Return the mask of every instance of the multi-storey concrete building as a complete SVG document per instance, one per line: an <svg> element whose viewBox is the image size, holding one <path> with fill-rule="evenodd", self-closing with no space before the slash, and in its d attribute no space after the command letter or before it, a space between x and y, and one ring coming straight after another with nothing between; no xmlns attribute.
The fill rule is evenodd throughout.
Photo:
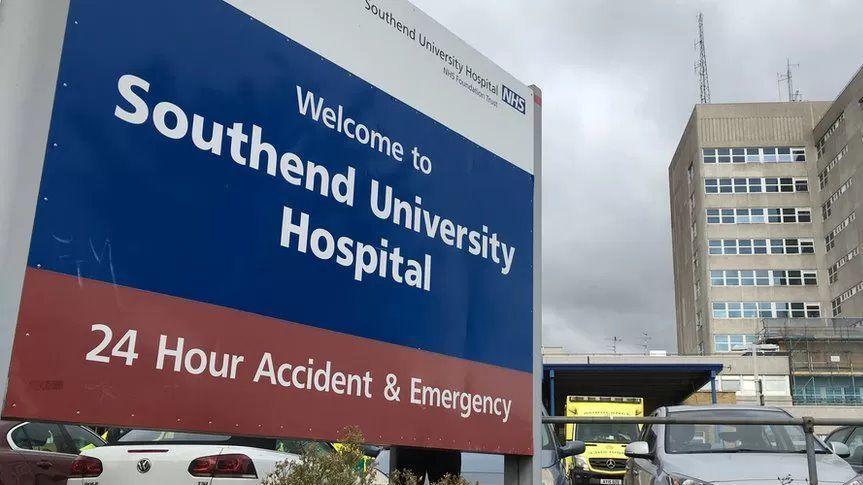
<svg viewBox="0 0 863 485"><path fill-rule="evenodd" d="M757 340L764 318L815 318L863 315L863 258L857 258L863 234L856 216L863 180L855 184L863 163L863 73L861 69L834 102L757 103L696 105L669 168L678 345L680 353L703 354L727 352Z"/></svg>
<svg viewBox="0 0 863 485"><path fill-rule="evenodd" d="M671 214L677 321L678 349L683 354L705 354L730 351L736 346L754 342L760 330L760 317L820 317L828 308L827 275L819 261L825 254L824 243L818 244L822 229L812 194L818 187L810 182L817 175L816 154L811 132L827 109L829 103L798 103L709 104L696 106L670 166Z"/></svg>

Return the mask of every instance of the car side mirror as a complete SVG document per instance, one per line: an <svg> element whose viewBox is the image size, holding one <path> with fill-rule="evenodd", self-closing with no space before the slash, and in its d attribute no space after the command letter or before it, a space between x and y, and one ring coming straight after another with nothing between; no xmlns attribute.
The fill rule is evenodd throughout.
<svg viewBox="0 0 863 485"><path fill-rule="evenodd" d="M626 446L625 451L625 456L629 458L646 459L651 459L654 457L654 453L651 451L648 443L643 441L638 441L630 443Z"/></svg>
<svg viewBox="0 0 863 485"><path fill-rule="evenodd" d="M382 447L373 445L363 445L361 448L364 455L369 458L377 458L382 451Z"/></svg>
<svg viewBox="0 0 863 485"><path fill-rule="evenodd" d="M564 446L559 449L559 455L561 459L573 456L582 454L585 452L586 446L583 441L570 441Z"/></svg>
<svg viewBox="0 0 863 485"><path fill-rule="evenodd" d="M828 448L835 454L841 458L845 459L850 457L851 453L850 449L846 444L839 442L827 442Z"/></svg>

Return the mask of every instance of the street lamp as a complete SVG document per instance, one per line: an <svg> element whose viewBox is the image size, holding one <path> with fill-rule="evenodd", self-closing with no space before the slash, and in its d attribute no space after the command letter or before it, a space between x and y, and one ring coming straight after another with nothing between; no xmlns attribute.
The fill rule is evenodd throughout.
<svg viewBox="0 0 863 485"><path fill-rule="evenodd" d="M740 345L732 347L732 351L739 352L751 352L752 356L754 385L756 401L757 405L761 406L765 405L762 385L758 370L758 364L757 357L759 352L765 353L770 352L775 352L779 351L779 346L775 344L754 344Z"/></svg>

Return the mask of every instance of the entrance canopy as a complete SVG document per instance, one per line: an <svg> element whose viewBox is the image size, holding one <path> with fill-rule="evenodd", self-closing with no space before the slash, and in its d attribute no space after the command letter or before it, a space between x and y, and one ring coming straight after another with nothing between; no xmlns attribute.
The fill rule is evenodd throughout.
<svg viewBox="0 0 863 485"><path fill-rule="evenodd" d="M645 362L591 363L588 358L586 363L545 363L543 377L543 400L551 415L562 415L567 396L640 397L644 399L646 416L661 406L680 404L691 395L709 384L715 401L716 392L715 379L724 367L720 363L672 362L653 363Z"/></svg>

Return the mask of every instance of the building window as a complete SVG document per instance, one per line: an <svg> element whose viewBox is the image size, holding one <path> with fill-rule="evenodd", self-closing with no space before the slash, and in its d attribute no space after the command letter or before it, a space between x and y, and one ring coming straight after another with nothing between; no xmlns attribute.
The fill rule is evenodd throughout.
<svg viewBox="0 0 863 485"><path fill-rule="evenodd" d="M765 178L709 178L705 179L705 192L709 194L754 193L781 193L808 192L808 180L804 178L780 177L767 177Z"/></svg>
<svg viewBox="0 0 863 485"><path fill-rule="evenodd" d="M844 119L845 115L844 110L831 125L827 130L823 136L816 142L816 146L818 158L820 159L824 152L826 143L830 138L838 129L842 123Z"/></svg>
<svg viewBox="0 0 863 485"><path fill-rule="evenodd" d="M770 318L820 318L820 303L808 302L712 302L712 315L714 319Z"/></svg>
<svg viewBox="0 0 863 485"><path fill-rule="evenodd" d="M757 336L753 335L727 334L718 334L714 336L714 350L718 353L725 353L735 351L735 348L748 346L757 343Z"/></svg>
<svg viewBox="0 0 863 485"><path fill-rule="evenodd" d="M719 208L715 209L706 209L707 224L749 224L766 223L770 224L793 223L807 223L811 222L811 209L807 208Z"/></svg>
<svg viewBox="0 0 863 485"><path fill-rule="evenodd" d="M817 272L813 270L710 270L711 286L813 286L817 285Z"/></svg>
<svg viewBox="0 0 863 485"><path fill-rule="evenodd" d="M853 185L853 178L849 178L834 192L822 206L822 220L826 220L831 214L831 209L833 204L840 199L843 194Z"/></svg>
<svg viewBox="0 0 863 485"><path fill-rule="evenodd" d="M703 149L703 159L704 163L765 163L805 162L806 160L804 147L758 147L756 148L709 148Z"/></svg>
<svg viewBox="0 0 863 485"><path fill-rule="evenodd" d="M814 239L804 238L799 239L795 238L785 238L781 239L738 239L708 240L708 253L711 255L748 255L771 254L814 254Z"/></svg>
<svg viewBox="0 0 863 485"><path fill-rule="evenodd" d="M858 293L858 292L863 291L863 281L861 281L846 290L840 295L836 298L832 300L832 309L834 318L842 313L841 305L846 301Z"/></svg>
<svg viewBox="0 0 863 485"><path fill-rule="evenodd" d="M837 154L818 174L819 180L819 185L821 189L825 188L829 181L828 173L836 166L847 153L848 149L846 144Z"/></svg>
<svg viewBox="0 0 863 485"><path fill-rule="evenodd" d="M848 253L832 264L828 269L829 283L835 283L838 279L838 274L839 270L859 254L859 247L855 247Z"/></svg>
<svg viewBox="0 0 863 485"><path fill-rule="evenodd" d="M857 213L853 212L829 232L825 238L825 245L828 252L835 247L835 238L846 228L856 219L856 214Z"/></svg>

